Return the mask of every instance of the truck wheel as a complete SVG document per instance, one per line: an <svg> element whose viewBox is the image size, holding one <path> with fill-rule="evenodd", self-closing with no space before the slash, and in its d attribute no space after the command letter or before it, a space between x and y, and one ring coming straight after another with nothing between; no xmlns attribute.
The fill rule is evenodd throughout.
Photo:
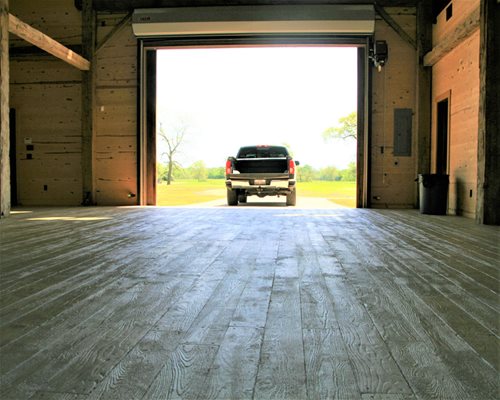
<svg viewBox="0 0 500 400"><path fill-rule="evenodd" d="M247 195L243 194L240 194L238 197L239 204L240 203L247 203Z"/></svg>
<svg viewBox="0 0 500 400"><path fill-rule="evenodd" d="M227 189L227 204L230 206L234 206L238 204L238 197L237 192L229 189Z"/></svg>
<svg viewBox="0 0 500 400"><path fill-rule="evenodd" d="M286 199L286 205L289 206L295 206L296 204L296 189L294 189L291 193L287 194Z"/></svg>

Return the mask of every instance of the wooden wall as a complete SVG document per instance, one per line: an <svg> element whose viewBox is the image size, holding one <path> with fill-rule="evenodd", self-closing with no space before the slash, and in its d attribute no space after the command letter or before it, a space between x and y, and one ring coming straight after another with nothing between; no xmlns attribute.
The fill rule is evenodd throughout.
<svg viewBox="0 0 500 400"><path fill-rule="evenodd" d="M8 0L0 0L0 217L7 216L10 214L11 203L10 198L11 190L9 182L10 171L9 154L9 61L8 57L9 51L9 41L8 22L9 4Z"/></svg>
<svg viewBox="0 0 500 400"><path fill-rule="evenodd" d="M95 157L95 175L96 200L99 205L136 204L139 197L129 197L130 194L137 195L137 98L138 94L137 81L137 41L133 35L131 26L128 22L122 30L108 40L105 45L100 48L97 54L96 94ZM98 44L109 33L111 29L122 21L125 15L109 14L99 14L98 19Z"/></svg>
<svg viewBox="0 0 500 400"><path fill-rule="evenodd" d="M80 205L82 201L82 132L81 72L58 59L42 54L11 57L11 107L16 109L17 141L18 204L23 205ZM136 42L129 23L125 28L109 39L98 52L95 65L94 144L94 180L95 202L99 205L113 205L136 204L138 198L128 196L137 193L137 166L136 99L137 91ZM81 14L70 0L55 0L37 4L35 11L31 0L18 0L11 5L12 14L67 46L81 45ZM125 15L100 14L98 18L98 44ZM15 50L29 45L11 34L10 46ZM30 142L34 150L27 150L25 142Z"/></svg>
<svg viewBox="0 0 500 400"><path fill-rule="evenodd" d="M449 135L448 139L449 149L448 172L450 176L450 183L448 201L448 212L452 214L463 215L471 218L475 217L477 194L477 166L479 91L479 57L480 35L478 27L470 36L465 38L433 66L432 99L433 104L431 160L431 171L436 172L436 149L437 103L444 95L449 94ZM445 9L438 17L433 32L433 47L437 46L443 41L448 39L461 23L473 12L479 8L480 0L454 0L452 17L447 21Z"/></svg>
<svg viewBox="0 0 500 400"><path fill-rule="evenodd" d="M18 200L21 205L80 205L82 200L81 133L81 72L48 55L23 57L14 55L11 59L11 107L16 108L17 142ZM101 205L137 205L137 149L137 44L129 23L98 50L95 63L94 130L94 173L93 182L96 204ZM416 115L413 116L412 153L408 156L395 156L393 152L394 134L394 110L400 108L416 110L416 50L398 35L383 19L377 18L375 40L387 40L390 58L381 72L373 71L372 81L371 180L371 203L373 207L415 207L417 198L417 152ZM452 110L450 158L451 189L450 194L450 211L473 217L475 206L476 163L474 151L477 147L478 38L476 33L434 65L433 98L448 90L452 91ZM81 12L76 9L72 0L55 0L37 3L35 10L31 0L18 0L11 3L11 13L66 45L81 45ZM453 20L443 22L440 15L434 31L434 45L448 35L458 17L472 9L471 2L479 5L479 0L455 0ZM416 17L414 8L386 8L386 12L412 37L416 36ZM99 13L97 17L97 46L126 15ZM28 45L11 34L10 47L14 49ZM27 150L24 138L31 138L33 150Z"/></svg>
<svg viewBox="0 0 500 400"><path fill-rule="evenodd" d="M412 143L411 156L394 156L394 110L398 108L412 109L415 113L416 103L416 50L404 40L382 19L376 20L375 35L375 40L386 40L388 45L388 61L379 73L374 67L372 71L372 118L371 155L371 205L375 208L408 208L415 207L417 195L415 179L417 174L417 137L415 127L415 115L413 116ZM416 13L414 8L385 8L386 12L398 23L410 37L415 38L416 30Z"/></svg>
<svg viewBox="0 0 500 400"><path fill-rule="evenodd" d="M16 150L18 202L21 205L80 205L82 197L81 167L81 75L79 70L51 56L41 53L36 56L12 56L10 61L11 77L10 106L16 110ZM81 18L79 13L70 1L56 0L37 4L37 9L33 10L33 2L25 0L12 1L10 12L22 20L65 45L79 44L81 40ZM11 54L20 47L31 46L14 35L10 35ZM33 150L26 150L29 143L33 146Z"/></svg>

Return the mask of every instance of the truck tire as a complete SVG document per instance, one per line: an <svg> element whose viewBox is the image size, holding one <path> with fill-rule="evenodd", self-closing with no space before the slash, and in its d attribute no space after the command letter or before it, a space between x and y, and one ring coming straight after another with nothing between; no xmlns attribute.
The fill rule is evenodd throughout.
<svg viewBox="0 0 500 400"><path fill-rule="evenodd" d="M289 206L295 206L296 204L296 189L293 189L293 190L291 193L287 194L286 199L286 205Z"/></svg>
<svg viewBox="0 0 500 400"><path fill-rule="evenodd" d="M243 194L239 194L241 195L238 195L238 202L241 203L247 203L247 195Z"/></svg>
<svg viewBox="0 0 500 400"><path fill-rule="evenodd" d="M227 189L227 204L230 206L234 206L238 204L238 197L237 192L229 189Z"/></svg>

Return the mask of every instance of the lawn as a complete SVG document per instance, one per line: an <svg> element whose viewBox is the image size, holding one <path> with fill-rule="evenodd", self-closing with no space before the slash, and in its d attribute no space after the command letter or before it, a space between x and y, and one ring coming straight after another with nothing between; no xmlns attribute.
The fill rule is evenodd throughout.
<svg viewBox="0 0 500 400"><path fill-rule="evenodd" d="M157 184L157 205L164 206L173 206L193 204L206 202L226 197L225 179L209 179L205 181L189 180L177 180L168 185L165 183Z"/></svg>
<svg viewBox="0 0 500 400"><path fill-rule="evenodd" d="M187 180L178 180L169 185L162 183L157 185L157 204L161 206L175 206L200 203L225 198L226 194L225 184L223 179L210 179L205 181ZM297 183L298 196L311 197L321 197L338 204L348 207L355 207L356 186L356 182L350 182L336 181L332 182L326 181L314 181L312 182L301 182Z"/></svg>
<svg viewBox="0 0 500 400"><path fill-rule="evenodd" d="M343 206L354 208L356 205L356 182L336 181L313 181L311 182L301 182L297 183L298 195L306 197L319 197L328 199L330 201Z"/></svg>

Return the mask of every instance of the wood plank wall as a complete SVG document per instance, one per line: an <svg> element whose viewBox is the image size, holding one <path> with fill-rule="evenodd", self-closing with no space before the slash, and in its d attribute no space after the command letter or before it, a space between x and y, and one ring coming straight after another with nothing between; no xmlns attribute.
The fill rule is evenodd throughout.
<svg viewBox="0 0 500 400"><path fill-rule="evenodd" d="M96 200L99 205L128 204L136 204L138 197L129 197L130 194L137 195L137 98L138 94L137 75L137 41L133 35L130 21L125 27L107 41L97 54L96 117L95 169L96 185ZM98 44L126 15L124 14L109 14L99 13L98 18Z"/></svg>
<svg viewBox="0 0 500 400"><path fill-rule="evenodd" d="M11 57L10 63L11 71L11 105L16 111L16 147L17 151L16 158L18 177L18 203L22 205L80 205L82 197L81 164L81 74L79 70L52 56L43 54L37 57ZM63 0L39 3L35 12L32 1L20 0L11 3L11 13L37 29L66 45L81 44L81 16L79 11L71 4ZM29 46L26 42L11 34L10 44L12 49ZM30 142L33 150L26 148Z"/></svg>
<svg viewBox="0 0 500 400"><path fill-rule="evenodd" d="M478 28L472 35L466 38L450 52L443 57L433 66L432 99L433 103L431 161L431 172L435 172L436 164L436 147L437 103L445 93L450 93L449 108L449 158L448 162L450 179L448 202L448 213L474 218L475 214L477 197L477 166L479 91L479 57L480 35ZM433 34L433 46L437 46L441 41L445 40L464 19L480 6L480 0L454 0L452 17L446 21L446 9L441 12L434 27Z"/></svg>
<svg viewBox="0 0 500 400"><path fill-rule="evenodd" d="M50 56L11 59L11 106L16 109L17 137L18 200L21 205L80 205L82 196L81 143L81 75L79 71ZM137 43L129 23L101 47L96 58L94 172L95 200L98 205L119 205L136 204L137 186ZM373 207L416 207L417 187L415 180L417 172L417 137L414 118L412 152L411 157L395 157L393 153L393 117L395 108L409 108L416 111L416 51L382 20L377 19L375 39L388 41L389 59L382 72L373 71L373 101L371 160L371 203ZM452 183L450 199L450 211L473 217L475 208L476 173L477 163L473 154L477 144L477 94L479 85L476 66L479 38L474 35L436 65L433 97L452 87L452 124L453 134L451 150ZM35 11L30 0L18 0L11 5L11 12L26 22L68 46L81 44L81 14L72 3L65 0L38 3ZM416 38L416 17L414 8L386 8L386 10L411 37ZM126 15L100 13L97 22L97 38L98 44ZM457 0L453 2L455 15L460 15L462 7L472 7L469 0ZM439 22L434 35L435 41L447 34ZM13 36L10 41L11 48L27 45ZM33 144L33 150L28 151L24 142L25 138ZM446 80L451 71L455 77L449 84ZM462 90L454 84L468 82ZM461 104L455 100L460 97L466 101Z"/></svg>
<svg viewBox="0 0 500 400"><path fill-rule="evenodd" d="M9 63L8 61L9 49L8 37L9 39L8 24L9 5L8 0L0 0L0 217L9 215L11 206L10 201L10 190L9 177L10 173L9 152Z"/></svg>
<svg viewBox="0 0 500 400"><path fill-rule="evenodd" d="M16 108L17 136L18 204L23 205L80 205L82 201L82 104L81 100L82 78L80 71L49 55L11 58L11 107ZM128 195L137 193L137 131L136 127L137 55L136 41L129 24L100 49L95 60L94 136L93 183L95 191L94 201L99 205L111 205L136 204L137 199ZM36 13L33 9L33 3L27 0L18 0L10 10L16 16L67 46L82 44L81 14L70 1L60 0L37 4ZM124 16L103 13L98 16L97 39L98 43ZM15 48L28 46L25 42L11 35L10 46ZM32 151L27 150L25 139L34 147Z"/></svg>
<svg viewBox="0 0 500 400"><path fill-rule="evenodd" d="M411 208L415 206L417 196L415 180L417 173L417 149L416 120L414 115L413 120L411 156L399 157L394 155L393 151L394 135L394 109L399 108L410 108L415 114L416 104L416 50L396 33L383 19L376 20L375 35L375 40L386 40L388 45L388 60L385 67L379 72L372 67L372 129L371 152L371 205L375 208ZM402 27L409 36L415 39L416 35L416 8L385 8L386 12Z"/></svg>
<svg viewBox="0 0 500 400"><path fill-rule="evenodd" d="M23 205L47 204L56 205L79 205L82 198L81 143L81 78L79 72L59 61L48 57L37 59L17 59L12 61L13 70L12 103L16 109L18 118L18 147L17 162L19 173L19 203ZM129 23L101 47L96 58L94 170L95 202L99 205L136 204L137 198L128 196L137 192L137 45ZM374 102L372 157L372 193L376 198L371 200L374 207L414 207L416 198L415 179L416 173L416 156L414 151L411 157L393 157L393 108L415 108L415 50L380 19L376 25L376 39L386 39L389 45L389 62L381 73L374 72ZM12 13L66 45L81 43L80 12L63 0L40 4L35 13L29 0L19 0ZM415 37L415 10L411 8L385 9L405 30L410 36ZM97 45L126 15L99 13L97 24ZM30 161L23 141L25 137L32 138L34 149ZM18 47L21 43L15 38L11 44Z"/></svg>

